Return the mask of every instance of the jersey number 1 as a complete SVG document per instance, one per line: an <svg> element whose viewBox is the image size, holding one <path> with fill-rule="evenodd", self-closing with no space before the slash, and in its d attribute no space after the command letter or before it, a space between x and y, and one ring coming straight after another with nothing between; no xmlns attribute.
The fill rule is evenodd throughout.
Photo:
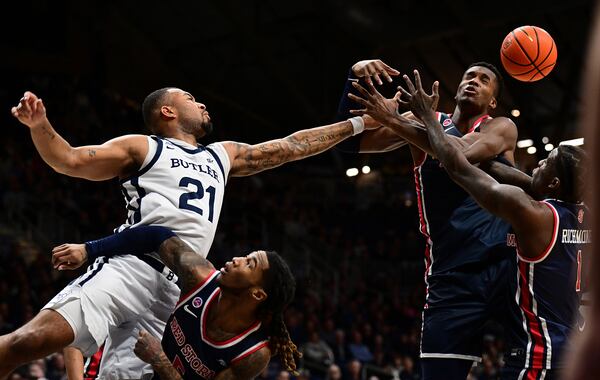
<svg viewBox="0 0 600 380"><path fill-rule="evenodd" d="M189 200L200 199L204 197L205 193L209 193L209 209L208 220L213 223L215 195L216 191L215 187L211 186L205 189L200 181L189 177L184 177L179 181L179 186L187 188L191 185L195 187L197 191L182 194L179 199L179 208L189 210L202 215L204 214L203 210L195 206L188 203Z"/></svg>

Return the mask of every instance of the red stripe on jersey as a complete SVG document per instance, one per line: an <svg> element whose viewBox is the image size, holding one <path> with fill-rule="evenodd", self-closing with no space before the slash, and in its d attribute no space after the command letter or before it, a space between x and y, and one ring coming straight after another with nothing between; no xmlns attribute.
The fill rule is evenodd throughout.
<svg viewBox="0 0 600 380"><path fill-rule="evenodd" d="M533 283L529 284L529 272L531 264L519 261L519 272L521 283L520 305L525 317L528 331L531 338L531 350L526 354L531 355L529 366L533 368L544 368L543 363L546 348L543 339L541 327L537 317L533 310L533 295L530 291L530 285L533 289Z"/></svg>
<svg viewBox="0 0 600 380"><path fill-rule="evenodd" d="M99 369L103 355L104 345L102 345L96 353L90 358L88 366L84 369L84 380L92 380L97 378L99 371Z"/></svg>
<svg viewBox="0 0 600 380"><path fill-rule="evenodd" d="M423 189L421 181L421 176L420 167L414 167L414 174L417 198L418 210L419 214L420 230L421 234L425 236L426 240L425 261L425 282L427 282L428 273L432 263L431 250L430 244L431 240L430 238L428 226L425 213L425 207L423 197Z"/></svg>
<svg viewBox="0 0 600 380"><path fill-rule="evenodd" d="M491 117L490 116L486 114L477 119L469 129L467 133L470 133L474 131L484 120L491 119Z"/></svg>
<svg viewBox="0 0 600 380"><path fill-rule="evenodd" d="M217 271L213 269L208 276L192 289L183 296L182 295L177 303L176 307L180 305L182 302L184 300L196 292L210 280L215 273Z"/></svg>
<svg viewBox="0 0 600 380"><path fill-rule="evenodd" d="M526 379L529 380L536 380L538 377L540 370L538 369L528 369L527 371L527 375Z"/></svg>

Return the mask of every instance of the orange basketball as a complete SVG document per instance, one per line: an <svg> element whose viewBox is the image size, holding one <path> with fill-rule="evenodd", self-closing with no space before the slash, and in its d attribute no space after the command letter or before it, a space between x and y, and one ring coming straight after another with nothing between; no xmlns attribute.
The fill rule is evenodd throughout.
<svg viewBox="0 0 600 380"><path fill-rule="evenodd" d="M515 29L506 36L502 44L500 54L502 63L505 69L511 76L520 81L531 82L537 81L545 77L551 72L555 65L557 60L557 48L553 39L548 32L541 28L534 26L523 26Z"/></svg>

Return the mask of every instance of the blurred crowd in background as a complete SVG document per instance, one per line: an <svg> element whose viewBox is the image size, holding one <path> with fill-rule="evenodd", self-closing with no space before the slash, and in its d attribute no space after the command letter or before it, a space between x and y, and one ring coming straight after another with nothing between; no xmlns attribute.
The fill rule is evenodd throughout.
<svg viewBox="0 0 600 380"><path fill-rule="evenodd" d="M229 182L216 238L208 258L218 267L230 258L259 248L276 250L288 260L297 278L296 299L286 312L286 322L292 338L304 354L298 377L282 371L276 357L261 377L265 379L389 379L416 380L420 378L419 345L424 288L422 259L424 244L419 232L411 163L406 151L358 159L335 151L249 178L233 179ZM53 270L50 263L51 247L67 242L81 242L107 235L125 219L125 206L115 180L95 183L59 175L44 163L35 151L27 129L2 110L3 138L0 145L0 200L2 208L0 230L0 334L8 333L32 318L42 306L82 271L60 272ZM112 137L128 133L144 133L138 103L89 84L75 84L61 78L33 78L31 84L40 94L51 93L52 99L44 99L50 119L59 133L73 145L100 143ZM502 362L502 330L491 324L483 338L486 352L482 363L473 368L471 379L495 379ZM9 379L66 379L62 354L57 354L19 368ZM368 159L373 171L352 178L346 177L339 162L364 163ZM217 124L217 132L210 140L235 139L234 135ZM0 96L16 103L22 94L5 90Z"/></svg>

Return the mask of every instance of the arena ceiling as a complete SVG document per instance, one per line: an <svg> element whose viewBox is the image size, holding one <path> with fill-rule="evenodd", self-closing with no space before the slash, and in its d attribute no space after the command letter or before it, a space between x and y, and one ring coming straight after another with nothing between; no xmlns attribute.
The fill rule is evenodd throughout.
<svg viewBox="0 0 600 380"><path fill-rule="evenodd" d="M558 65L549 77L537 83L522 83L506 77L506 89L496 114L505 115L515 108L522 112L516 120L522 138L532 138L540 145L542 136L549 136L552 142L579 136L576 131L582 69L593 6L593 1L510 1L496 2L457 0L432 1L382 0L234 1L75 1L55 2L49 1L7 2L1 29L4 57L1 64L5 75L31 75L35 73L54 73L84 80L90 78L139 104L148 91L171 84L185 88L206 104L221 130L218 136L251 142L280 136L298 129L332 121L348 67L357 60L378 57L403 72L416 68L422 70L426 84L436 79L441 81L442 106L451 111L454 92L463 71L470 62L485 60L500 66L499 49L504 36L516 26L537 25L550 32L558 45Z"/></svg>

